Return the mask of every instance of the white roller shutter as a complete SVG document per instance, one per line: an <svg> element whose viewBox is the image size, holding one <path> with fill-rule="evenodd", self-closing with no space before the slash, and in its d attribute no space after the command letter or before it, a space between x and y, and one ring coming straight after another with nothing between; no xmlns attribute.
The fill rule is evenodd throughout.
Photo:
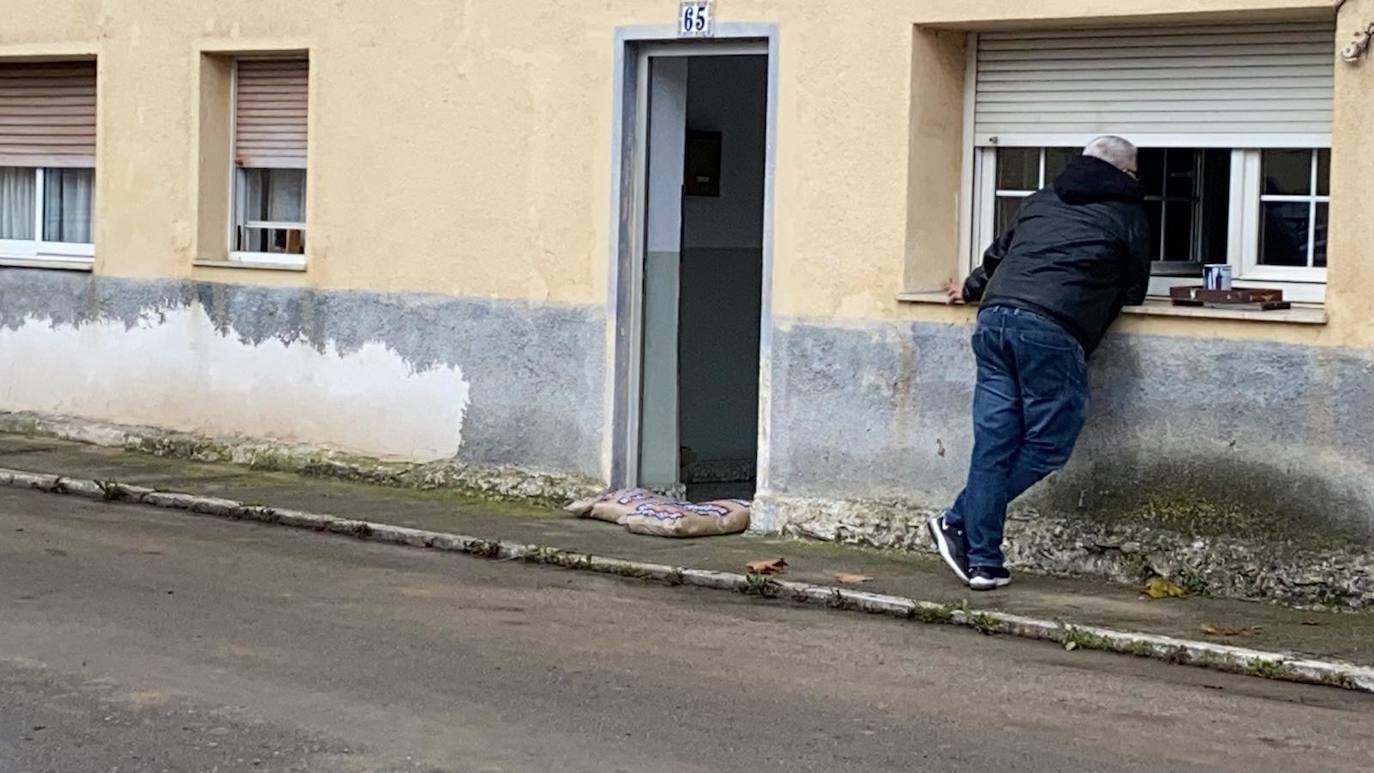
<svg viewBox="0 0 1374 773"><path fill-rule="evenodd" d="M1313 147L1330 145L1336 48L1334 22L985 33L978 36L974 117L975 144L1007 146L1079 145L1102 133L1120 134L1142 146L1239 147Z"/></svg>
<svg viewBox="0 0 1374 773"><path fill-rule="evenodd" d="M0 64L0 166L35 167L94 167L96 152L96 64L93 60L67 62L17 63Z"/></svg>
<svg viewBox="0 0 1374 773"><path fill-rule="evenodd" d="M305 168L308 136L308 61L303 58L277 59L245 59L237 61L235 97L235 161L239 166L265 168Z"/></svg>

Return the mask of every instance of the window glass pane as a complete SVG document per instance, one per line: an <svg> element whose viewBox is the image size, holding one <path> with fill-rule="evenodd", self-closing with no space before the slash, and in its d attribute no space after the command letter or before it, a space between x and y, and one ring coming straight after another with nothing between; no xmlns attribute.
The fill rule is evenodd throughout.
<svg viewBox="0 0 1374 773"><path fill-rule="evenodd" d="M303 228L285 228L265 227L264 223L304 225L306 177L304 170L290 169L241 169L239 178L241 189L236 250L246 252L304 254L305 234Z"/></svg>
<svg viewBox="0 0 1374 773"><path fill-rule="evenodd" d="M34 212L36 188L35 171L31 168L0 167L0 239L19 240L31 240L35 239L34 228Z"/></svg>
<svg viewBox="0 0 1374 773"><path fill-rule="evenodd" d="M1053 181L1064 169L1071 160L1081 154L1081 148L1045 148L1045 185L1050 185Z"/></svg>
<svg viewBox="0 0 1374 773"><path fill-rule="evenodd" d="M998 197L996 202L995 215L995 234L1000 237L1014 222L1024 201L1022 197Z"/></svg>
<svg viewBox="0 0 1374 773"><path fill-rule="evenodd" d="M239 219L244 222L260 221L304 223L306 171L294 169L243 169L242 174L245 210Z"/></svg>
<svg viewBox="0 0 1374 773"><path fill-rule="evenodd" d="M1271 150L1263 150L1262 158L1263 193L1277 195L1311 195L1311 172L1312 152L1307 150Z"/></svg>
<svg viewBox="0 0 1374 773"><path fill-rule="evenodd" d="M1199 182L1201 205L1199 261L1206 263L1227 263L1230 213L1231 149L1210 149L1202 151L1203 157L1202 178Z"/></svg>
<svg viewBox="0 0 1374 773"><path fill-rule="evenodd" d="M1261 206L1260 263L1267 265L1288 266L1308 266L1307 258L1309 217L1309 204L1304 202L1263 202Z"/></svg>
<svg viewBox="0 0 1374 773"><path fill-rule="evenodd" d="M1162 196L1164 191L1165 165L1164 157L1165 151L1161 149L1139 149L1137 162L1140 182L1146 196Z"/></svg>
<svg viewBox="0 0 1374 773"><path fill-rule="evenodd" d="M1331 154L1329 149L1320 149L1318 153L1317 189L1316 193L1319 195L1329 195L1329 186Z"/></svg>
<svg viewBox="0 0 1374 773"><path fill-rule="evenodd" d="M1164 204L1166 215L1162 259L1168 261L1189 261L1195 259L1193 248L1193 217L1194 209L1191 201L1169 201Z"/></svg>
<svg viewBox="0 0 1374 773"><path fill-rule="evenodd" d="M1169 149L1166 156L1166 171L1165 194L1170 197L1193 197L1195 189L1195 165L1198 151L1187 149Z"/></svg>
<svg viewBox="0 0 1374 773"><path fill-rule="evenodd" d="M94 178L94 169L44 169L43 241L92 244L92 209Z"/></svg>
<svg viewBox="0 0 1374 773"><path fill-rule="evenodd" d="M1039 168L1040 148L998 148L997 153L997 189L1004 190L1033 191L1039 189Z"/></svg>
<svg viewBox="0 0 1374 773"><path fill-rule="evenodd" d="M1144 201L1144 207L1149 224L1150 246L1150 255L1152 260L1161 260L1161 247L1160 243L1161 233L1161 220L1163 208L1162 201Z"/></svg>
<svg viewBox="0 0 1374 773"><path fill-rule="evenodd" d="M304 232L297 229L260 228L244 226L239 229L240 233L238 251L246 252L296 254L304 254Z"/></svg>
<svg viewBox="0 0 1374 773"><path fill-rule="evenodd" d="M1326 267L1327 261L1328 203L1318 203L1316 207L1317 213L1315 230L1314 253L1314 265L1318 267Z"/></svg>

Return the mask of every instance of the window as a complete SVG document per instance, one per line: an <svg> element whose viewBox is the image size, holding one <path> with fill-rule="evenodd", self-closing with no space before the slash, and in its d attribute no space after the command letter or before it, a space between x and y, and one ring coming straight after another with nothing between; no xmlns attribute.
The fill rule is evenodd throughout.
<svg viewBox="0 0 1374 773"><path fill-rule="evenodd" d="M1151 239L1152 295L1167 295L1170 285L1199 283L1205 263L1230 263L1238 286L1280 286L1293 301L1321 301L1325 276L1330 164L1329 149L1235 150L1231 149L1141 148L1138 163ZM974 177L983 186L983 196L975 204L977 236L973 261L1012 222L1024 197L1051 183L1077 149L1065 148L1000 148L983 150L978 154Z"/></svg>
<svg viewBox="0 0 1374 773"><path fill-rule="evenodd" d="M995 200L993 216L994 222L994 233L1000 234L1012 223L1025 197L1050 184L1065 167L1071 158L1079 153L1079 148L1006 148L997 150Z"/></svg>
<svg viewBox="0 0 1374 773"><path fill-rule="evenodd" d="M235 61L234 112L234 214L231 241L232 258L245 262L303 265L306 240L306 173L308 62L302 58L246 58Z"/></svg>
<svg viewBox="0 0 1374 773"><path fill-rule="evenodd" d="M1013 218L1023 197L1050 183L1077 146L1105 133L1124 136L1140 146L1139 169L1150 228L1152 267L1151 294L1165 296L1172 285L1200 283L1204 264L1230 263L1238 287L1279 287L1292 302L1321 302L1325 295L1335 31L1330 21L1080 30L1036 30L980 33L972 36L967 99L967 146L972 148L969 258L974 261Z"/></svg>
<svg viewBox="0 0 1374 773"><path fill-rule="evenodd" d="M1260 155L1261 176L1259 249L1256 258L1257 265L1295 267L1326 268L1326 237L1329 196L1330 150L1316 150L1266 150Z"/></svg>
<svg viewBox="0 0 1374 773"><path fill-rule="evenodd" d="M0 64L0 259L89 265L94 252L93 223L95 140L95 67L93 62L71 62Z"/></svg>

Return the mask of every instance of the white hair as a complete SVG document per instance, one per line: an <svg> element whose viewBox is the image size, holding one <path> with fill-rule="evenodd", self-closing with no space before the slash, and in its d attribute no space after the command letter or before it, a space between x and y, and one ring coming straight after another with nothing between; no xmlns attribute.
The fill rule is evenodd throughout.
<svg viewBox="0 0 1374 773"><path fill-rule="evenodd" d="M1100 159L1109 163L1123 171L1135 171L1137 161L1137 148L1129 141L1117 136L1108 135L1096 138L1087 144L1083 151L1083 155Z"/></svg>

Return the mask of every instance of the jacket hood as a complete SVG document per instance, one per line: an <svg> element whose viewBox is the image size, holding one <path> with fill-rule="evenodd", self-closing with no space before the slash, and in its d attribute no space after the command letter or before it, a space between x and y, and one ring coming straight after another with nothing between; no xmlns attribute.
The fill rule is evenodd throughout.
<svg viewBox="0 0 1374 773"><path fill-rule="evenodd" d="M1053 188L1061 200L1069 204L1085 204L1106 201L1140 202L1143 198L1143 190L1137 181L1108 162L1091 156L1079 156L1072 159L1054 181Z"/></svg>

